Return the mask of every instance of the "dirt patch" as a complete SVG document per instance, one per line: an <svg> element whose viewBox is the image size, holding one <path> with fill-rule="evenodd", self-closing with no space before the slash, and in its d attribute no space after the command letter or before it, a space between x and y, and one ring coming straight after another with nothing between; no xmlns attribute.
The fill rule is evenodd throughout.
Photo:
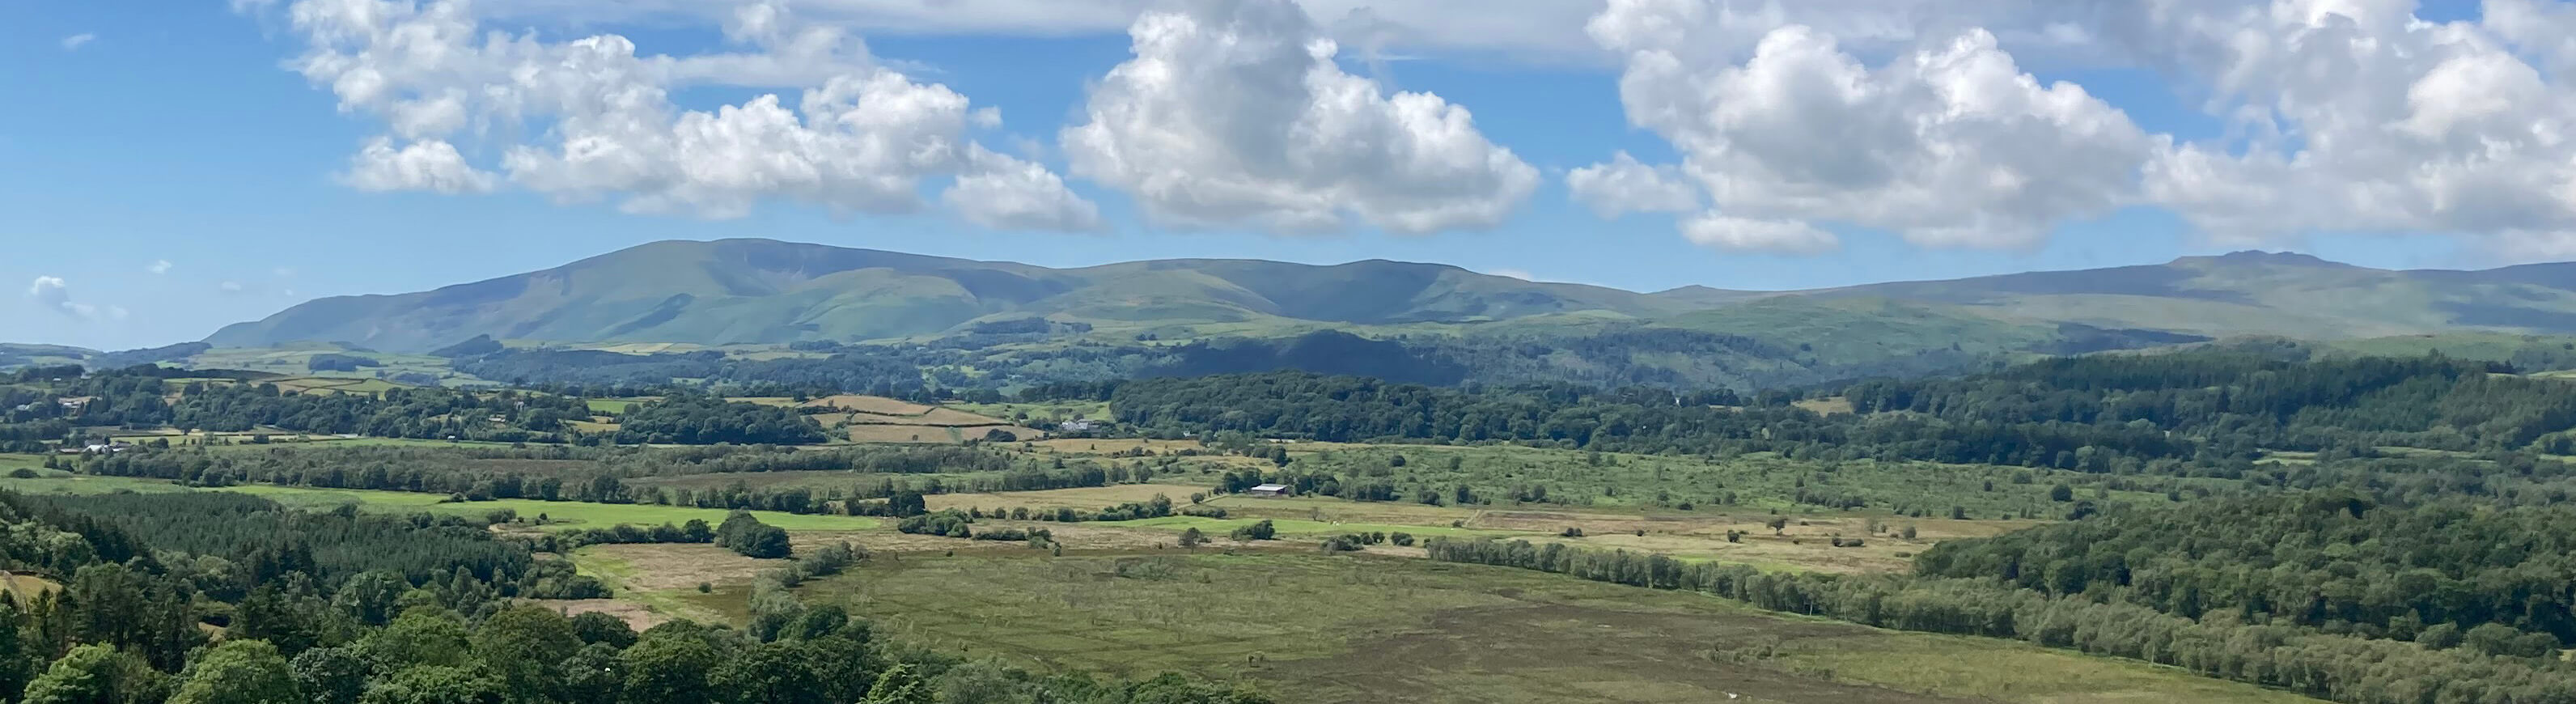
<svg viewBox="0 0 2576 704"><path fill-rule="evenodd" d="M786 560L762 560L749 558L717 546L701 544L630 544L592 546L584 549L582 560L603 564L600 570L619 583L618 588L631 591L693 590L699 583L728 584L748 582L759 573L785 565Z"/></svg>
<svg viewBox="0 0 2576 704"><path fill-rule="evenodd" d="M806 409L837 409L869 414L896 416L916 416L929 412L934 407L884 397L857 395L835 395L810 400L802 405Z"/></svg>
<svg viewBox="0 0 2576 704"><path fill-rule="evenodd" d="M1734 648L1872 635L1864 628L1742 615L1641 613L1569 605L1532 603L1518 606L1443 610L1416 629L1354 644L1349 655L1253 665L1248 676L1273 682L1296 701L1323 704L1396 701L1419 702L1782 702L1798 704L1938 704L1967 701L1833 682L1827 673L1794 673L1721 654ZM1672 648L1675 642L1708 644L1697 648Z"/></svg>
<svg viewBox="0 0 2576 704"><path fill-rule="evenodd" d="M614 599L587 599L583 600L532 600L525 602L551 608L568 617L586 613L604 613L626 622L630 627L639 632L669 620L668 616L653 612L643 604Z"/></svg>

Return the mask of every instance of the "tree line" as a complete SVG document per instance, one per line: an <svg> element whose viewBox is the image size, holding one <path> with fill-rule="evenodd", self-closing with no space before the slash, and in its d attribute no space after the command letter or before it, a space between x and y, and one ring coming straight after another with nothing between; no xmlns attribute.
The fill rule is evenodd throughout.
<svg viewBox="0 0 2576 704"><path fill-rule="evenodd" d="M1431 559L1537 570L1632 586L1704 592L1773 611L1831 618L1880 628L2020 640L2041 646L2176 666L2204 676L2250 683L2351 704L2419 704L2423 702L2576 702L2576 672L2538 658L2500 657L2465 648L2440 649L2409 642L2331 634L2299 626L2250 622L2224 616L2195 620L2120 601L2100 602L2081 596L2056 596L1981 579L1766 573L1749 566L1675 560L1666 556L1525 542L1434 538L1426 543Z"/></svg>
<svg viewBox="0 0 2576 704"><path fill-rule="evenodd" d="M1075 704L1258 704L1258 695L1169 675L1142 680L1102 681L1076 675L1050 676L939 655L880 637L870 623L836 607L799 604L783 587L838 571L865 557L848 544L823 548L760 579L749 629L672 621L639 633L605 613L566 616L528 589L527 575L543 572L525 544L446 519L292 511L250 496L167 493L88 497L0 495L0 567L58 578L60 589L24 589L0 598L0 698L35 704L269 704L292 701L319 704L657 704L684 701L730 704L908 704L1048 701Z"/></svg>

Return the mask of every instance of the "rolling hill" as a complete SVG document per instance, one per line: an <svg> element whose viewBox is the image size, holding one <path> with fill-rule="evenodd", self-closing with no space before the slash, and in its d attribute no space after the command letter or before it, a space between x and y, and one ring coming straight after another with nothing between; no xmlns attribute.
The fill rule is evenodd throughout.
<svg viewBox="0 0 2576 704"><path fill-rule="evenodd" d="M1122 329L1215 324L1235 329L1276 325L1382 325L1503 320L1583 311L1633 319L1679 312L1687 305L1632 292L1580 285L1534 283L1441 265L1370 261L1324 266L1248 260L1162 260L1062 269L760 240L656 242L536 272L408 294L337 297L310 301L260 321L227 326L206 340L222 347L257 347L292 341L345 341L377 349L424 351L486 334L496 338L588 342L776 343L807 340L859 340L937 334L979 322L1040 316Z"/></svg>
<svg viewBox="0 0 2576 704"><path fill-rule="evenodd" d="M656 242L545 270L414 293L326 298L304 303L259 321L229 325L205 340L221 347L262 347L291 342L336 341L389 351L427 351L475 338L583 343L643 342L728 344L867 340L945 335L1035 317L1119 334L1279 336L1329 328L1386 333L1580 334L1608 326L1662 326L1796 343L1814 337L1858 355L1961 344L2022 352L2154 345L2252 333L2327 340L2475 331L2542 334L2576 333L2576 263L2531 265L2479 271L2370 269L2294 254L2248 252L2147 265L1777 292L1740 291L1694 286L1648 294L1594 286L1531 282L1443 265L1373 260L1326 266L1251 260L1154 260L1065 269L762 240Z"/></svg>

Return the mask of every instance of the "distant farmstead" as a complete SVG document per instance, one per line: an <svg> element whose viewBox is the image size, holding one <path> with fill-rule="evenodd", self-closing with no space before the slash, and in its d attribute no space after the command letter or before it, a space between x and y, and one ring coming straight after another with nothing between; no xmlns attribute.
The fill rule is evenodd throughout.
<svg viewBox="0 0 2576 704"><path fill-rule="evenodd" d="M1277 497L1290 495L1292 491L1288 485L1272 483L1258 485L1248 489L1246 493L1253 496Z"/></svg>

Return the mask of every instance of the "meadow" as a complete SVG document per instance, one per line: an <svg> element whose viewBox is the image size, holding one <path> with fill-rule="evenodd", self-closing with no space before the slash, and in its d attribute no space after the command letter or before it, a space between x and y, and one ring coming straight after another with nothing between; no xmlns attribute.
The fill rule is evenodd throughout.
<svg viewBox="0 0 2576 704"><path fill-rule="evenodd" d="M619 504L521 499L450 502L446 495L392 491L244 485L199 489L154 480L81 475L50 472L39 478L0 478L0 487L27 493L60 493L161 492L206 490L235 492L260 496L288 506L316 508L353 505L364 511L391 513L425 513L481 518L506 508L528 521L545 515L548 528L596 528L620 524L655 525L701 520L714 524L723 522L728 510L641 504ZM758 510L754 514L764 522L794 531L864 531L878 528L880 521L868 517L795 514Z"/></svg>
<svg viewBox="0 0 2576 704"><path fill-rule="evenodd" d="M1039 554L881 555L865 568L799 588L808 603L837 603L876 620L880 631L968 657L993 657L1044 669L1113 673L1177 670L1253 683L1283 702L1696 702L1711 701L1913 703L1985 701L2060 704L2154 701L2284 703L2310 700L2141 664L2047 651L2017 643L1946 638L1768 615L1705 596L1599 584L1522 571L1382 557L1158 551L1149 554L1049 557Z"/></svg>

